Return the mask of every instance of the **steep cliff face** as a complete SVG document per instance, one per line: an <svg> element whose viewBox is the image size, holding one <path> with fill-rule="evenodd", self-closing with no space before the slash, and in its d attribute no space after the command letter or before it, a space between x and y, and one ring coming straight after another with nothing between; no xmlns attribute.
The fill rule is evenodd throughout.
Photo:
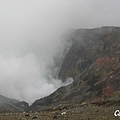
<svg viewBox="0 0 120 120"><path fill-rule="evenodd" d="M119 36L120 28L110 27L101 27L103 28L89 29L85 29L75 30L73 33L72 38L73 44L70 49L68 53L66 55L64 60L60 71L59 76L63 81L69 76L74 77L79 74L86 69L91 65L91 63L95 62L98 58L114 56L118 55L119 50L119 46L118 44L120 40L119 41L120 34Z"/></svg>
<svg viewBox="0 0 120 120"><path fill-rule="evenodd" d="M45 108L45 106L53 105L63 103L74 103L91 102L95 102L99 101L104 100L113 95L114 92L119 91L120 91L120 28L118 27L100 27L102 28L88 29L82 29L74 30L74 31L71 38L73 42L73 44L68 52L65 57L59 73L59 78L63 80L64 81L69 77L73 77L75 81L71 84L67 86L59 88L59 89L50 95L34 102L30 108L32 109L32 110Z"/></svg>

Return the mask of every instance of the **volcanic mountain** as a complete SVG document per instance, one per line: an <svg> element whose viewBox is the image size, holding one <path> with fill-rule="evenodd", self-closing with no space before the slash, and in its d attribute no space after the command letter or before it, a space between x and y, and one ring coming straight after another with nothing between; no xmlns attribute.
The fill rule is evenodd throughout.
<svg viewBox="0 0 120 120"><path fill-rule="evenodd" d="M113 27L103 26L105 27L90 29L81 29L73 30L70 35L70 40L72 41L72 45L69 50L64 59L58 76L62 81L66 81L68 77L72 77L75 81L71 84L60 88L56 91L50 95L41 99L37 100L30 106L30 110L39 110L50 107L51 106L62 104L66 104L77 103L81 104L84 103L92 103L101 102L111 98L111 100L115 101L119 101L120 95L120 27Z"/></svg>

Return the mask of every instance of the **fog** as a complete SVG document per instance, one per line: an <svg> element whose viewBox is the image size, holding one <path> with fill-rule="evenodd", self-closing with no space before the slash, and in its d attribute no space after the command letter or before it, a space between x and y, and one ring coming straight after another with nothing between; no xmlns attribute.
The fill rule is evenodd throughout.
<svg viewBox="0 0 120 120"><path fill-rule="evenodd" d="M86 28L91 28L104 26L120 26L120 13L119 15L120 7L120 1L106 0L61 0L0 0L0 94L10 98L14 98L20 100L24 100L30 103L30 104L37 99L46 96L50 94L58 88L64 85L66 85L72 82L72 78L68 78L67 83L61 83L63 82L56 77L59 71L62 60L64 57L65 53L69 48L71 44L68 40L67 42L63 36L71 29Z"/></svg>

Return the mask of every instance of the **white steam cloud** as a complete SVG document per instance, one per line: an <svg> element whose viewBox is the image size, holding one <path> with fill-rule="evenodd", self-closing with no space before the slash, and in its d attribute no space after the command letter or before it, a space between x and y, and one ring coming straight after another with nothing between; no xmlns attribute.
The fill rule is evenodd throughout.
<svg viewBox="0 0 120 120"><path fill-rule="evenodd" d="M120 1L106 0L102 1L90 0L33 0L1 0L0 3L0 94L8 97L27 101L30 103L37 99L48 95L54 91L59 87L68 84L72 82L72 78L68 79L67 83L62 83L56 76L57 72L58 73L61 62L65 53L63 53L65 49L69 48L70 44L63 40L61 40L63 33L69 29L74 28L89 28L103 26L103 25L120 26L120 13L119 15L120 7Z"/></svg>
<svg viewBox="0 0 120 120"><path fill-rule="evenodd" d="M0 90L1 94L14 98L16 98L20 100L25 100L29 102L29 103L33 102L33 100L43 97L51 93L61 86L66 85L72 82L72 79L68 79L67 82L68 83L62 83L61 80L57 80L53 78L52 77L49 71L46 70L50 70L50 68L46 66L49 64L47 63L41 59L41 61L37 59L34 53L29 53L25 55L26 56L15 58L17 57L7 58L2 58L0 61L0 74L1 72L0 80L1 78Z"/></svg>

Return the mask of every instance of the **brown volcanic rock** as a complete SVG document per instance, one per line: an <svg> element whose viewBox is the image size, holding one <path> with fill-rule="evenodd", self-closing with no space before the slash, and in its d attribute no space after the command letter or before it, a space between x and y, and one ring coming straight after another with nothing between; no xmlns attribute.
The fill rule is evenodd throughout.
<svg viewBox="0 0 120 120"><path fill-rule="evenodd" d="M72 45L70 49L66 55L64 60L60 71L59 76L63 81L69 76L74 77L79 73L86 68L88 68L91 63L96 61L97 59L102 57L105 56L112 56L116 55L119 49L119 45L118 44L120 40L120 28L112 27L101 27L103 28L89 29L85 29L75 30L75 31L72 36L73 45Z"/></svg>
<svg viewBox="0 0 120 120"><path fill-rule="evenodd" d="M119 116L114 116L115 109L116 110L119 108L116 106L106 107L97 105L95 104L87 104L89 105L85 105L79 106L81 105L71 106L70 104L69 109L60 109L58 108L49 110L49 111L44 110L44 111L37 112L33 112L25 113L26 112L20 113L4 113L0 114L0 120L119 120Z"/></svg>
<svg viewBox="0 0 120 120"><path fill-rule="evenodd" d="M67 86L59 88L59 89L47 97L41 99L34 102L30 108L32 110L36 110L43 109L49 106L58 104L63 103L81 103L85 101L87 102L100 101L104 100L109 97L115 92L120 90L120 28L118 27L101 27L103 28L87 29L82 29L76 30L72 33L71 38L73 42L73 44L68 52L65 57L60 71L59 74L59 78L60 78L64 81L69 77L73 77L75 81L71 84Z"/></svg>

